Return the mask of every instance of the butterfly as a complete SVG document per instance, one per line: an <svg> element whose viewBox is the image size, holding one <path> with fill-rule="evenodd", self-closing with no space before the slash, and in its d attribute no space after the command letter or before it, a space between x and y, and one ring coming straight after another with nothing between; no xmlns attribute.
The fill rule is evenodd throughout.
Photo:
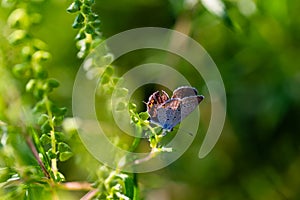
<svg viewBox="0 0 300 200"><path fill-rule="evenodd" d="M157 91L152 94L149 98L148 102L146 103L147 107L147 111L150 117L150 122L158 125L163 128L163 133L172 131L174 126L178 124L194 110L205 97L201 95L198 95L198 91L195 88L187 86L183 86L174 90L171 99L165 91Z"/></svg>

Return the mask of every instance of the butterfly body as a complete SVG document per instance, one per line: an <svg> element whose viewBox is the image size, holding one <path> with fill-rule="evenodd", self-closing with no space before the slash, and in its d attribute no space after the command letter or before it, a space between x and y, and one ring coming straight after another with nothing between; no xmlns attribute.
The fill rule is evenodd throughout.
<svg viewBox="0 0 300 200"><path fill-rule="evenodd" d="M194 88L188 86L178 87L180 88L175 89L171 98L169 98L168 94L164 91L157 91L152 94L149 98L147 105L147 111L150 116L150 122L161 126L164 130L168 131L172 131L173 127L179 123L193 111L205 97L201 95L198 95L198 91Z"/></svg>

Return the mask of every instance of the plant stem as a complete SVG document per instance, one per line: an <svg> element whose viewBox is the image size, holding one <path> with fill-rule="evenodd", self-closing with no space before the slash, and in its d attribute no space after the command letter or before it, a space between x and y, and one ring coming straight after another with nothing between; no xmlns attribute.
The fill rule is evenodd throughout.
<svg viewBox="0 0 300 200"><path fill-rule="evenodd" d="M51 128L50 134L51 142L51 150L54 155L56 155L56 140L55 135L54 120L50 106L50 102L48 98L49 97L45 95L44 98L46 106L48 116L49 120L49 125ZM58 168L57 167L57 160L58 159L54 158L52 159L51 160L51 165L52 171L54 175L55 179L57 179Z"/></svg>
<svg viewBox="0 0 300 200"><path fill-rule="evenodd" d="M29 138L31 137L26 136L28 137L24 136L26 137L26 142L29 147L31 150L38 163L42 169L43 172L47 178L50 178L50 175L46 169L45 166L41 160L38 154L38 152L33 143L31 139Z"/></svg>

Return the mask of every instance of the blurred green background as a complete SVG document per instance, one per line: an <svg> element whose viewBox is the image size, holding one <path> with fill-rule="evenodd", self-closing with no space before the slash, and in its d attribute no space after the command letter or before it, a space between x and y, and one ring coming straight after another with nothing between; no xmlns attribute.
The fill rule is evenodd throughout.
<svg viewBox="0 0 300 200"><path fill-rule="evenodd" d="M279 1L269 0L225 0L227 18L218 17L199 2L195 5L183 0L122 0L97 0L94 11L100 16L102 33L105 38L125 30L138 27L155 26L175 29L189 35L203 46L217 65L224 81L227 95L227 119L220 139L211 153L203 159L198 159L197 155L204 136L205 128L201 128L192 145L181 158L166 168L158 171L139 175L138 180L144 197L148 200L157 199L163 200L204 199L210 200L239 199L263 200L300 199L300 57L300 0L283 0ZM82 61L76 58L77 51L74 39L76 32L71 26L75 15L66 13L66 9L71 1L51 0L38 8L43 17L41 23L34 28L35 36L47 42L53 59L48 63L50 76L61 81L61 85L51 96L59 105L69 107L68 115L72 117L71 108L73 80ZM78 140L74 139L70 144L76 155L69 161L59 164L68 181L89 179L85 168L92 168L96 161L82 167L80 155L88 155ZM139 63L147 60L147 56L136 56L132 55L116 63L122 73ZM0 26L5 36L5 26L8 10L0 7ZM151 91L143 91L141 99L147 100ZM197 84L199 80L190 76L191 82ZM8 45L2 37L0 45ZM196 86L201 91L204 82ZM190 68L183 68L188 75ZM201 107L204 111L209 112L209 108Z"/></svg>

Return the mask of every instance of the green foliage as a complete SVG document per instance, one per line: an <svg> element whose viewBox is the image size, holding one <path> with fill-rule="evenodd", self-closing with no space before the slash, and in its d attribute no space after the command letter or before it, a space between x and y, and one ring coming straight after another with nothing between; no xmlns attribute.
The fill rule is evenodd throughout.
<svg viewBox="0 0 300 200"><path fill-rule="evenodd" d="M74 29L78 29L79 31L75 38L76 42L77 40L77 45L80 50L77 55L79 58L83 58L87 56L96 45L102 40L99 26L100 24L100 20L98 19L98 15L96 14L92 11L92 7L95 2L94 0L76 0L66 9L70 13L77 13L77 14L73 23L72 26Z"/></svg>
<svg viewBox="0 0 300 200"><path fill-rule="evenodd" d="M228 1L222 0L192 1L188 0L116 1L75 0L68 6L64 1L23 0L2 0L0 11L0 93L0 199L77 199L81 198L100 199L149 199L163 196L173 199L299 199L299 145L298 122L300 110L299 75L299 20L298 13L299 1L262 1L246 0ZM87 152L75 130L78 126L71 117L65 119L65 115L71 115L64 106L70 110L72 79L80 64L73 54L75 49L72 45L72 26L77 32L75 40L79 49L78 57L84 59L103 38L127 29L143 26L156 26L172 28L189 35L204 46L218 66L227 90L228 106L227 121L220 140L212 152L205 159L199 160L197 156L206 128L206 122L210 120L210 103L208 97L201 108L200 130L193 144L181 158L167 168L156 172L138 175L121 172L125 164L145 161L132 158L115 159L118 165L116 171L100 164ZM165 152L177 154L164 146L175 134L171 132L164 136L160 127L154 127L148 123L148 114L140 104L151 92L148 88L130 102L120 101L117 105L116 111L129 111L131 123L136 134L146 134L147 139L120 137L115 127L106 124L110 138L116 145L129 151L149 152L148 160ZM115 88L122 80L118 75L145 61L157 61L154 54L143 56L125 56L111 65L112 55L107 52L106 56L101 56L94 61L99 68L90 69L93 77L101 75L97 93L100 97L110 95L114 92L121 100L130 93L127 88ZM209 96L205 86L199 85L199 80L184 62L178 62L178 68L205 96ZM99 113L100 118L110 118L105 110L112 111L109 104L102 104ZM213 2L220 6L218 10L208 2ZM72 15L67 15L65 8Z"/></svg>

